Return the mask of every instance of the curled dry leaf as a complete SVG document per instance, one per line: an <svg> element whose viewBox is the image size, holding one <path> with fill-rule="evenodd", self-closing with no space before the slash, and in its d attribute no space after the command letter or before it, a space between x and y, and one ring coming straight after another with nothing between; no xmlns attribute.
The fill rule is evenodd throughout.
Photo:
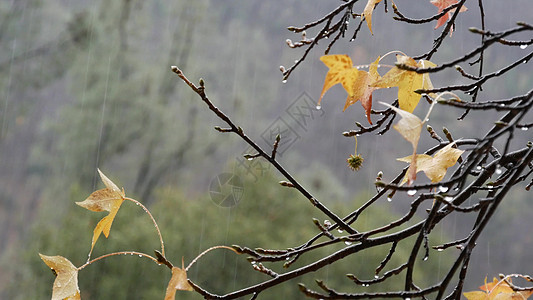
<svg viewBox="0 0 533 300"><path fill-rule="evenodd" d="M533 293L531 290L517 291L515 292L512 287L503 280L498 281L496 278L493 278L493 282L487 283L487 279L485 277L485 284L479 287L483 291L478 291L466 292L462 294L469 300L521 300L529 298Z"/></svg>
<svg viewBox="0 0 533 300"><path fill-rule="evenodd" d="M101 219L94 229L90 254L92 252L93 248L101 233L103 232L106 238L109 236L111 226L116 215L120 207L124 200L125 195L124 190L121 190L99 170L98 171L103 182L107 188L98 190L92 193L88 198L81 202L76 202L76 204L89 210L97 212L104 211L109 211L108 215Z"/></svg>
<svg viewBox="0 0 533 300"><path fill-rule="evenodd" d="M177 290L189 291L193 291L193 287L188 283L187 278L187 274L185 269L183 265L183 258L182 261L182 268L172 267L172 276L167 287L165 298L165 300L175 300L175 295Z"/></svg>
<svg viewBox="0 0 533 300"><path fill-rule="evenodd" d="M421 134L422 126L424 122L415 115L409 112L400 109L383 102L379 102L382 104L392 109L401 116L401 120L396 124L392 127L396 130L408 141L412 144L413 150L413 154L411 157L410 166L406 176L410 185L416 179L417 167L416 169L417 164L416 161L417 157L416 153L419 140Z"/></svg>
<svg viewBox="0 0 533 300"><path fill-rule="evenodd" d="M464 151L454 148L455 143L451 143L446 146L435 153L434 157L424 154L416 154L416 172L424 171L426 175L433 183L440 182L444 177L448 168L454 165ZM412 155L396 159L405 162L409 162L413 161ZM402 184L408 181L408 174L406 174L401 183Z"/></svg>
<svg viewBox="0 0 533 300"><path fill-rule="evenodd" d="M352 59L347 55L327 55L319 58L329 69L325 79L324 84L318 103L319 105L323 97L327 90L340 82L348 94L343 111L353 104L360 100L363 107L369 123L372 124L370 116L372 105L372 92L379 88L372 85L381 78L377 72L377 68L380 56L369 66L369 72L364 71L352 66Z"/></svg>
<svg viewBox="0 0 533 300"><path fill-rule="evenodd" d="M52 300L60 300L64 299L71 300L81 299L78 284L78 269L67 259L61 256L47 256L39 253L39 255L46 265L52 269L56 275L56 277L53 286Z"/></svg>
<svg viewBox="0 0 533 300"><path fill-rule="evenodd" d="M376 5L383 0L368 0L363 12L362 15L365 19L368 27L371 33L373 34L372 29L372 14Z"/></svg>
<svg viewBox="0 0 533 300"><path fill-rule="evenodd" d="M434 89L428 74L429 73L419 74L413 71L401 69L397 67L395 67L390 70L378 81L372 84L372 87L382 88L399 87L398 94L399 108L408 112L413 112L417 105L421 97L422 96L414 91L421 89ZM402 55L397 55L397 64L420 68L434 67L437 65L427 60L423 60L417 63L415 60L410 57ZM436 95L429 94L433 97Z"/></svg>

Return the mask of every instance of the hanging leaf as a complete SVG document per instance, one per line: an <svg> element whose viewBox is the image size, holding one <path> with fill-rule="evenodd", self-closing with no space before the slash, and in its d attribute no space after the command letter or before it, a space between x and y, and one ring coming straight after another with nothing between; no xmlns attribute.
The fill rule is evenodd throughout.
<svg viewBox="0 0 533 300"><path fill-rule="evenodd" d="M176 290L193 291L193 287L188 283L187 278L187 274L185 269L183 265L183 257L182 259L182 268L172 267L172 276L167 287L165 298L165 300L174 300L175 298Z"/></svg>
<svg viewBox="0 0 533 300"><path fill-rule="evenodd" d="M91 254L95 244L102 232L103 232L106 238L109 236L111 226L116 215L120 207L124 200L125 194L123 189L121 190L98 169L101 178L106 187L105 189L101 189L91 193L88 198L81 202L76 202L76 204L89 210L97 212L106 211L110 213L100 220L94 229L90 254Z"/></svg>
<svg viewBox="0 0 533 300"><path fill-rule="evenodd" d="M53 285L52 300L60 300L64 299L71 300L81 300L78 284L78 269L67 259L61 256L47 256L39 253L39 255L46 265L51 268L56 275L56 278Z"/></svg>
<svg viewBox="0 0 533 300"><path fill-rule="evenodd" d="M372 84L373 87L382 88L399 87L398 94L399 108L408 112L413 112L417 105L422 95L415 93L415 90L422 89L434 89L428 74L429 73L419 74L413 71L404 70L397 67L393 67L378 81ZM417 63L415 60L410 57L402 55L397 55L397 64L420 68L435 67L436 65L430 61L424 60ZM435 97L434 93L429 96Z"/></svg>
<svg viewBox="0 0 533 300"><path fill-rule="evenodd" d="M434 157L424 154L416 154L416 172L424 171L426 175L433 183L440 182L444 177L448 168L454 165L464 151L454 148L455 143L451 143L446 146L435 153ZM412 155L398 159L397 160L409 163L413 161ZM410 178L407 173L400 184L404 184Z"/></svg>
<svg viewBox="0 0 533 300"><path fill-rule="evenodd" d="M415 115L409 112L400 109L383 102L379 102L382 104L392 109L401 116L401 120L396 124L392 127L399 132L404 138L412 144L413 152L411 156L410 166L407 173L408 184L412 184L416 179L417 167L416 159L417 161L417 154L416 156L417 147L421 134L422 126L424 122Z"/></svg>
<svg viewBox="0 0 533 300"><path fill-rule="evenodd" d="M365 19L368 27L371 33L373 34L372 29L372 15L375 7L378 3L382 1L383 0L368 0L368 1L364 9L362 16L364 16Z"/></svg>
<svg viewBox="0 0 533 300"><path fill-rule="evenodd" d="M370 116L372 105L372 92L379 87L370 86L381 78L377 72L377 68L380 57L377 58L369 67L369 72L363 71L353 67L351 58L347 55L329 55L323 56L320 59L329 69L325 79L323 88L318 103L320 105L323 95L333 86L341 82L348 95L343 111L353 104L360 100L363 107L369 123L372 124Z"/></svg>
<svg viewBox="0 0 533 300"><path fill-rule="evenodd" d="M431 0L430 3L434 5L438 8L438 12L437 14L441 13L444 9L450 6L459 2L458 0ZM453 9L449 11L444 15L438 19L435 29L438 28L446 23L452 16L456 9ZM460 12L464 12L468 10L467 9L464 5L460 7ZM450 34L452 33L453 29L450 29Z"/></svg>

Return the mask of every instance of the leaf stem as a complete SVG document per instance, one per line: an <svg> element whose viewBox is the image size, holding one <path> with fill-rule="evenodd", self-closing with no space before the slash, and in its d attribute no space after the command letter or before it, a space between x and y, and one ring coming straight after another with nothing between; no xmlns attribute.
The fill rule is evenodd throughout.
<svg viewBox="0 0 533 300"><path fill-rule="evenodd" d="M239 252L233 248L231 247L219 245L220 246L214 246L209 248L205 250L201 253L189 263L189 264L185 269L185 271L188 271L191 266L200 258L207 253L213 250L222 248L230 250L238 254L239 254Z"/></svg>
<svg viewBox="0 0 533 300"><path fill-rule="evenodd" d="M159 228L153 216L150 212L143 204L136 200L132 198L126 197L123 198L126 200L128 200L134 202L135 204L139 206L148 214L151 219L158 234L161 246L161 252L164 257L165 255L164 242Z"/></svg>
<svg viewBox="0 0 533 300"><path fill-rule="evenodd" d="M139 256L148 258L152 260L156 263L159 264L159 263L156 258L144 253L135 251L122 251L118 252L115 252L106 254L88 261L86 263L76 269L79 271L83 269L87 266L95 262L108 257L120 255L129 255L127 254L133 255L137 255Z"/></svg>

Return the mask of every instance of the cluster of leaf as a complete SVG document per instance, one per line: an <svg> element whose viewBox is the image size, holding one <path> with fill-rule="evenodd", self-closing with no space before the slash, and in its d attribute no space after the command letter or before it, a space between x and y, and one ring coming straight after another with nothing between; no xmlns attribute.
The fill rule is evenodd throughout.
<svg viewBox="0 0 533 300"><path fill-rule="evenodd" d="M176 290L193 291L192 286L188 283L186 269L183 264L183 259L181 268L173 266L164 256L164 245L160 234L161 248L161 252L155 250L157 258L152 257L149 255L132 251L110 253L91 260L91 254L100 235L103 232L106 238L109 236L111 227L120 207L125 200L129 200L141 206L151 216L147 209L135 200L125 196L124 188L122 190L99 170L98 171L103 183L106 187L103 189L97 190L90 194L88 198L81 202L77 202L78 205L95 212L106 211L110 213L99 221L94 230L88 260L84 265L77 267L70 262L67 258L60 256L49 256L38 253L47 266L49 266L56 277L53 285L52 300L56 300L65 299L70 300L81 299L80 292L78 285L78 272L87 266L101 259L112 256L123 254L135 254L149 258L160 265L167 265L171 270L172 276L168 285L166 292L165 300L171 300L175 298ZM159 234L159 230L154 220L154 224Z"/></svg>
<svg viewBox="0 0 533 300"><path fill-rule="evenodd" d="M428 73L420 74L411 70L406 70L405 66L419 68L436 67L435 63L425 60L417 62L412 58L404 55L397 55L397 64L381 77L377 70L382 57L379 57L369 65L369 72L364 71L353 65L351 58L347 55L327 55L320 58L329 68L319 100L319 106L326 91L340 82L348 94L344 109L360 100L365 111L369 123L372 124L371 118L372 104L372 92L381 88L398 87L398 98L399 108L386 103L381 103L398 113L402 118L394 127L404 138L412 144L413 152L411 156L401 158L397 160L410 163L410 167L401 184L406 182L413 183L416 178L416 173L423 170L433 183L441 181L444 177L447 169L456 163L463 151L456 149L456 145L450 144L437 152L433 157L423 154L417 154L416 152L423 124L428 119L430 111L423 121L412 113L418 104L422 96L417 90L432 90L433 86ZM431 92L428 96L433 97L433 103L445 93L437 95Z"/></svg>

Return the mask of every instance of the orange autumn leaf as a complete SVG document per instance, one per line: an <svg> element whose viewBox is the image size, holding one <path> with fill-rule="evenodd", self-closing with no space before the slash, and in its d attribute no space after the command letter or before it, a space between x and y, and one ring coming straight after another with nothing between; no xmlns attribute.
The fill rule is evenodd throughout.
<svg viewBox="0 0 533 300"><path fill-rule="evenodd" d="M416 172L424 171L426 175L433 183L440 182L444 177L448 168L454 165L464 151L454 148L455 143L451 143L446 146L435 153L434 157L424 154L416 154ZM399 158L397 160L410 163L413 159L411 154L410 156ZM403 184L408 181L409 177L407 173L400 184Z"/></svg>
<svg viewBox="0 0 533 300"><path fill-rule="evenodd" d="M39 255L46 265L52 269L56 275L56 278L53 285L52 300L60 300L64 299L71 300L81 300L78 284L78 268L73 265L69 260L61 256L47 256L39 253Z"/></svg>
<svg viewBox="0 0 533 300"><path fill-rule="evenodd" d="M93 248L101 233L103 232L106 238L109 236L111 226L116 215L120 207L124 200L125 194L123 189L121 190L99 170L98 170L100 177L107 188L98 190L90 194L88 198L81 202L76 202L76 204L89 210L97 212L103 211L107 211L110 213L100 220L93 231L93 235L91 249L90 253L92 253Z"/></svg>
<svg viewBox="0 0 533 300"><path fill-rule="evenodd" d="M466 292L462 294L469 300L521 300L529 298L533 292L528 290L515 292L509 284L503 280L498 281L496 278L493 278L493 282L487 283L485 277L485 284L479 287L483 291L478 291ZM510 283L510 277L508 280Z"/></svg>
<svg viewBox="0 0 533 300"><path fill-rule="evenodd" d="M428 74L429 73L419 74L415 72L394 67L390 70L378 81L372 84L373 87L382 88L399 87L398 94L399 108L408 112L413 112L417 105L421 97L422 96L414 91L420 89L434 89ZM427 60L423 60L417 63L415 60L410 57L402 55L397 55L397 64L420 68L434 67L437 65ZM433 97L436 95L429 94Z"/></svg>
<svg viewBox="0 0 533 300"><path fill-rule="evenodd" d="M364 16L368 27L371 33L373 34L372 29L372 14L375 7L381 0L368 0L367 4L366 5L362 14L362 16Z"/></svg>
<svg viewBox="0 0 533 300"><path fill-rule="evenodd" d="M351 58L347 55L328 55L326 56L322 56L320 59L329 69L325 79L324 84L318 103L320 105L322 99L327 90L340 82L348 94L348 96L343 111L350 106L360 100L370 124L372 124L370 116L372 105L372 93L377 87L370 86L380 79L377 69L379 57L369 66L369 72L363 71L353 67Z"/></svg>
<svg viewBox="0 0 533 300"><path fill-rule="evenodd" d="M182 268L174 267L172 269L172 276L167 287L166 294L164 300L175 300L175 295L177 290L189 291L193 291L193 287L188 283L187 278L187 274L185 269L183 265L183 258L182 260Z"/></svg>
<svg viewBox="0 0 533 300"><path fill-rule="evenodd" d="M446 8L459 2L458 0L431 0L430 3L434 5L438 8L438 13L440 13ZM455 11L455 9L453 9L449 11L444 15L438 19L435 29L445 24ZM460 12L464 12L468 10L467 9L464 5L460 7ZM450 34L451 32L454 29L450 29Z"/></svg>

